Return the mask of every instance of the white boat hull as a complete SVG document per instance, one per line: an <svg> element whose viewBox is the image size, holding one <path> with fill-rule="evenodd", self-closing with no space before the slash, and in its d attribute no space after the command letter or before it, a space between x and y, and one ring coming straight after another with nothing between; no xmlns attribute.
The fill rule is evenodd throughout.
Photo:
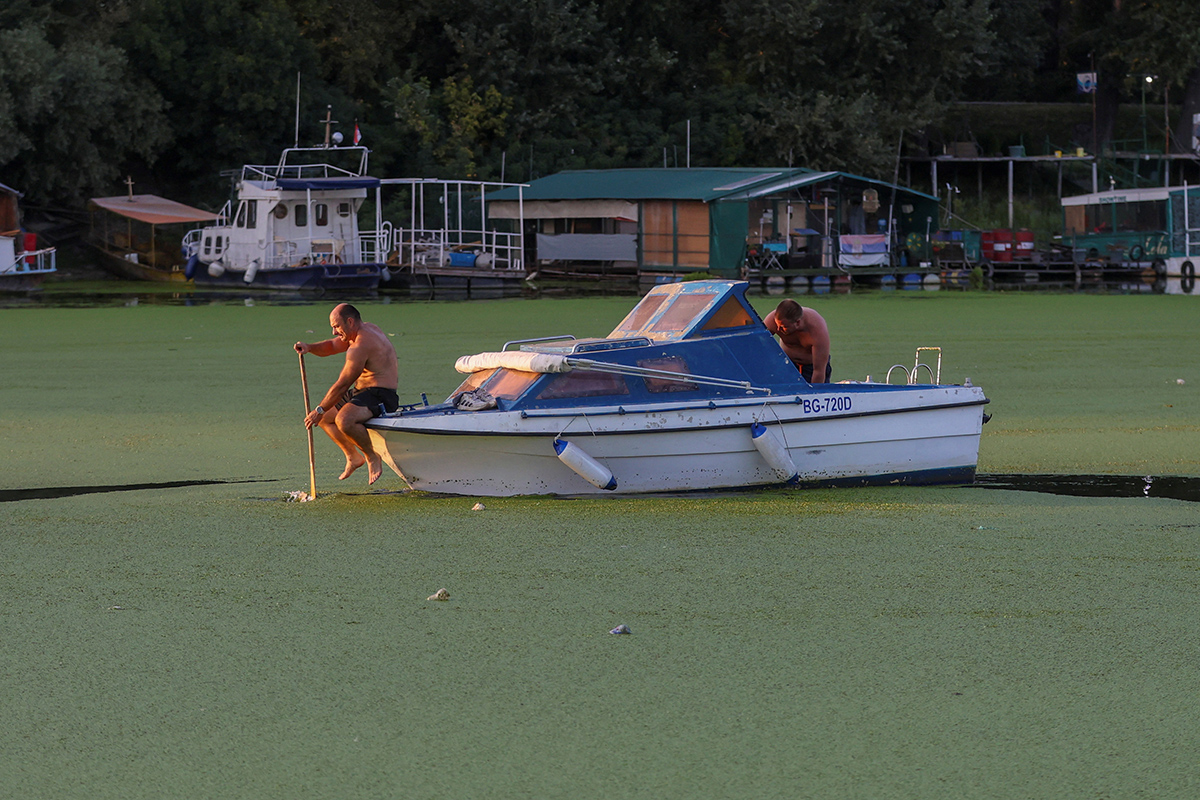
<svg viewBox="0 0 1200 800"><path fill-rule="evenodd" d="M694 491L781 484L779 472L754 445L751 426L758 421L779 437L798 472L800 483L928 483L969 482L975 473L985 398L980 388L967 386L914 386L843 392L834 384L827 391L796 397L723 401L705 406L591 408L583 411L463 412L381 418L369 423L373 443L390 467L415 489L441 493L490 496ZM611 492L594 485L561 461L554 448L555 437L571 442L610 471L618 484Z"/></svg>

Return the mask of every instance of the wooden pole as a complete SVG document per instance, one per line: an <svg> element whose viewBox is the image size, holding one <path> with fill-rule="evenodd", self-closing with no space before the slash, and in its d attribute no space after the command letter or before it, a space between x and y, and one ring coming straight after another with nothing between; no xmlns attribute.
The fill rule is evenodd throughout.
<svg viewBox="0 0 1200 800"><path fill-rule="evenodd" d="M308 445L308 451L310 478L310 498L315 500L317 496L315 482L315 463L314 440L313 432L311 427L306 426ZM300 352L299 357L300 370L303 390L304 407L306 418L310 411L310 403L305 364L304 354Z"/></svg>

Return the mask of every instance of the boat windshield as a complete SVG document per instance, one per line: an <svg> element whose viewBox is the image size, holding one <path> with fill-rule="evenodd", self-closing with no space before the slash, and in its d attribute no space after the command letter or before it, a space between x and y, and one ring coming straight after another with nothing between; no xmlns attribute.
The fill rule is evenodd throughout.
<svg viewBox="0 0 1200 800"><path fill-rule="evenodd" d="M641 336L659 340L679 338L693 327L697 318L704 314L721 292L715 290L710 292L698 291L681 292L674 294L650 294L645 297L610 334L609 338Z"/></svg>
<svg viewBox="0 0 1200 800"><path fill-rule="evenodd" d="M482 388L495 398L513 400L519 397L535 381L542 376L538 373L499 368L471 373L450 395L450 399L463 392L471 391L477 388Z"/></svg>

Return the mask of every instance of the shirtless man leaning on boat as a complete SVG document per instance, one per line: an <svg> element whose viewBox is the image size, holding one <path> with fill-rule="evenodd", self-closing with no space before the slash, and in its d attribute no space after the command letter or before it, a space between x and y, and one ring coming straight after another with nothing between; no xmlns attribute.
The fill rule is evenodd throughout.
<svg viewBox="0 0 1200 800"><path fill-rule="evenodd" d="M767 330L779 337L781 348L801 372L802 376L811 383L824 383L830 381L832 372L830 361L830 336L825 320L814 309L802 307L792 299L781 302L763 321Z"/></svg>
<svg viewBox="0 0 1200 800"><path fill-rule="evenodd" d="M306 428L319 425L346 455L346 466L339 479L344 480L364 464L368 465L369 484L373 484L382 474L382 459L374 450L364 423L372 418L398 409L398 368L396 352L386 334L376 325L362 321L359 311L350 304L339 304L329 315L334 338L315 343L296 342L294 348L299 354L311 353L320 357L346 353L345 364L339 376L317 406L304 418Z"/></svg>

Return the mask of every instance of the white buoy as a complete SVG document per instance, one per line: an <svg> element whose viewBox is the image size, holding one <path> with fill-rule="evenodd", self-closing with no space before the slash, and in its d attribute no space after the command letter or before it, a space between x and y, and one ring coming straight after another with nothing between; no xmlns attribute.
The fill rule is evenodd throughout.
<svg viewBox="0 0 1200 800"><path fill-rule="evenodd" d="M259 267L259 263L257 259L250 262L244 274L243 278L244 284L252 284L257 274Z"/></svg>
<svg viewBox="0 0 1200 800"><path fill-rule="evenodd" d="M578 445L556 438L553 443L555 451L560 461L590 483L601 489L610 490L616 489L617 482L611 471L590 456Z"/></svg>
<svg viewBox="0 0 1200 800"><path fill-rule="evenodd" d="M207 268L207 272L211 277L218 278L224 274L225 268L220 259L218 259L210 263Z"/></svg>
<svg viewBox="0 0 1200 800"><path fill-rule="evenodd" d="M755 422L751 429L753 444L765 460L772 468L781 481L792 484L799 482L799 474L786 448L776 435L760 423Z"/></svg>

